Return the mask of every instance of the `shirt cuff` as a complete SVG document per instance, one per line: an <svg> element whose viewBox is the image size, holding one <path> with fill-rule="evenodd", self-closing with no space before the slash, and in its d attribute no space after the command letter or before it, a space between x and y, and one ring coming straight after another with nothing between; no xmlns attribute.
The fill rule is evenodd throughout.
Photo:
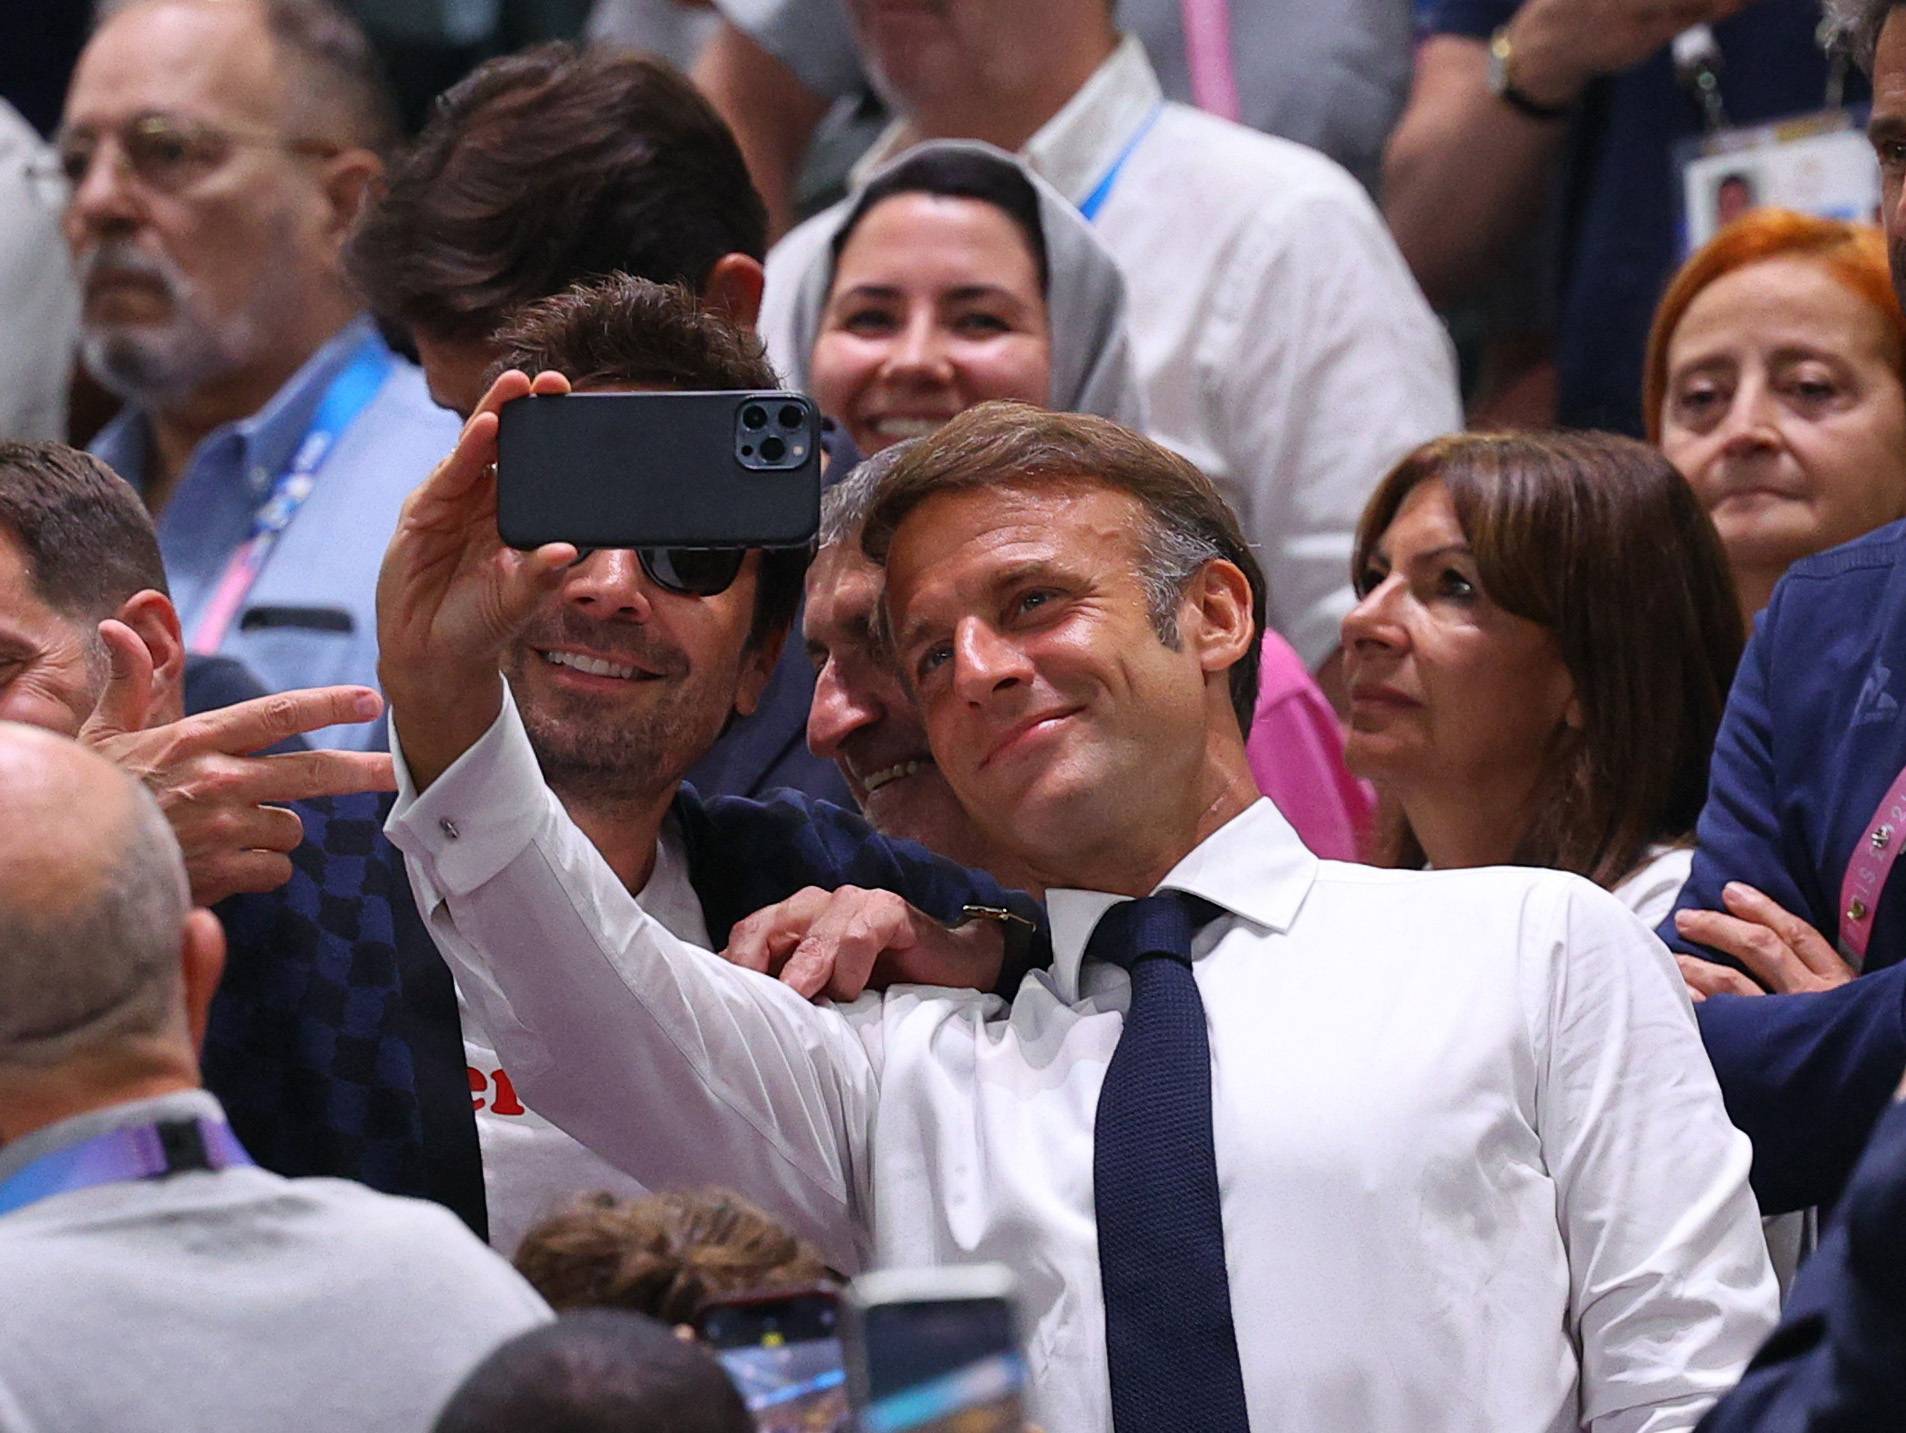
<svg viewBox="0 0 1906 1433"><path fill-rule="evenodd" d="M501 711L489 729L424 791L419 794L403 756L395 722L391 727L391 750L398 793L384 829L394 845L420 862L440 898L465 895L495 877L528 846L553 797L547 787L511 693L505 683Z"/></svg>

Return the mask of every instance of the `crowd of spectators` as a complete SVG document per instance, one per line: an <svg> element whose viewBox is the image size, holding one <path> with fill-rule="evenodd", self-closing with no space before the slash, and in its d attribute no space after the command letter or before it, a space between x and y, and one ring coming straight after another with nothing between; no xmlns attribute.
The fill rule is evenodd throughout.
<svg viewBox="0 0 1906 1433"><path fill-rule="evenodd" d="M1906 825L1906 18L1898 0L437 0L97 0L85 27L0 26L0 763L0 1430L772 1428L701 1336L711 1309L835 1291L863 1272L987 1263L1013 1270L1029 1422L1052 1433L1265 1429L1877 1433L1906 1417L1906 879L1891 879ZM806 546L510 548L497 529L500 430L514 407L591 394L746 394L787 388L822 415L822 489Z"/></svg>

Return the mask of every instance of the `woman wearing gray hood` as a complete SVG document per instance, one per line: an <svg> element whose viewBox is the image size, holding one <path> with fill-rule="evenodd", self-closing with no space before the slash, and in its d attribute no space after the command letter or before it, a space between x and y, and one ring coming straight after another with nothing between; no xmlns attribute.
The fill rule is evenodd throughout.
<svg viewBox="0 0 1906 1433"><path fill-rule="evenodd" d="M966 408L989 399L1016 399L1062 410L1095 413L1142 431L1145 417L1125 330L1125 286L1116 264L1084 219L1052 189L1004 152L976 142L942 141L921 145L873 173L865 187L813 226L819 241L787 305L789 331L770 343L792 386L808 390L865 455L931 431Z"/></svg>

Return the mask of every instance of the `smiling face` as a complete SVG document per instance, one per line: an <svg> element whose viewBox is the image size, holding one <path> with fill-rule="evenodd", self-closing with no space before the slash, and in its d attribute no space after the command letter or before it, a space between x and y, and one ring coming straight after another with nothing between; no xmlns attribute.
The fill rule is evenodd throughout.
<svg viewBox="0 0 1906 1433"><path fill-rule="evenodd" d="M1179 648L1167 648L1152 623L1139 572L1143 509L1134 497L1083 478L953 491L928 497L899 524L888 557L887 611L897 638L897 661L916 692L932 749L947 780L988 840L1019 855L1054 884L1123 889L1105 872L1153 841L1167 850L1165 868L1192 843L1200 813L1210 805L1214 779L1206 760L1211 740L1240 742L1224 674L1249 643L1249 587L1245 587L1243 629L1216 640L1196 595L1217 563L1207 564L1180 609Z"/></svg>
<svg viewBox="0 0 1906 1433"><path fill-rule="evenodd" d="M761 555L750 553L733 585L711 598L674 593L651 582L630 550L594 550L572 568L554 603L544 610L512 648L504 671L550 788L590 803L652 799L674 783L715 743L732 711L753 711L777 656L770 643L748 648Z"/></svg>
<svg viewBox="0 0 1906 1433"><path fill-rule="evenodd" d="M1561 725L1580 722L1573 684L1553 632L1497 607L1483 591L1477 566L1445 485L1430 479L1411 490L1376 545L1359 586L1360 600L1343 622L1343 649L1351 712L1345 754L1350 769L1399 797L1407 807L1416 797L1462 799L1488 791L1525 795L1534 789Z"/></svg>
<svg viewBox="0 0 1906 1433"><path fill-rule="evenodd" d="M1050 338L1047 312L1033 253L1016 223L992 203L908 192L879 202L863 216L841 253L810 364L813 392L824 410L846 425L860 451L870 455L903 439L929 433L958 413L987 399L1017 399L1045 406L1050 396Z"/></svg>
<svg viewBox="0 0 1906 1433"><path fill-rule="evenodd" d="M934 761L916 705L875 631L874 622L884 583L880 568L863 556L852 541L824 547L809 570L803 636L817 679L806 733L813 753L836 762L859 807L881 832L913 840L951 859L992 869L998 865Z"/></svg>
<svg viewBox="0 0 1906 1433"><path fill-rule="evenodd" d="M1688 480L1715 522L1736 573L1776 574L1796 559L1846 541L1906 514L1906 390L1902 389L1896 336L1884 317L1818 262L1797 256L1765 260L1725 274L1695 296L1669 342L1667 388L1661 415L1661 449Z"/></svg>
<svg viewBox="0 0 1906 1433"><path fill-rule="evenodd" d="M82 287L82 347L89 369L120 394L152 403L181 399L251 366L301 358L329 329L308 335L303 329L336 304L342 229L323 185L324 159L291 151L284 99L286 77L256 5L163 3L130 7L106 21L81 55L68 96L61 130L71 153L90 155L76 180L63 224ZM157 180L123 164L126 128L143 120L164 122L191 141L191 157Z"/></svg>

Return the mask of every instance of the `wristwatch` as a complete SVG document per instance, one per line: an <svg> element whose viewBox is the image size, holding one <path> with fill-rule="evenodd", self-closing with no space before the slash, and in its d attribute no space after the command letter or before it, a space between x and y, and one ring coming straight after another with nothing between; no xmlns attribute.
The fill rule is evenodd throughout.
<svg viewBox="0 0 1906 1433"><path fill-rule="evenodd" d="M1041 927L1037 922L1005 906L966 904L946 928L954 931L976 920L998 924L1003 938L1003 955L1001 973L994 992L1011 1001L1024 977L1035 965L1050 962L1050 943L1041 939Z"/></svg>
<svg viewBox="0 0 1906 1433"><path fill-rule="evenodd" d="M1513 74L1514 52L1506 24L1497 29L1490 38L1488 50L1487 84L1490 92L1527 117L1541 121L1554 121L1568 117L1572 107L1550 105L1535 100L1515 86Z"/></svg>

